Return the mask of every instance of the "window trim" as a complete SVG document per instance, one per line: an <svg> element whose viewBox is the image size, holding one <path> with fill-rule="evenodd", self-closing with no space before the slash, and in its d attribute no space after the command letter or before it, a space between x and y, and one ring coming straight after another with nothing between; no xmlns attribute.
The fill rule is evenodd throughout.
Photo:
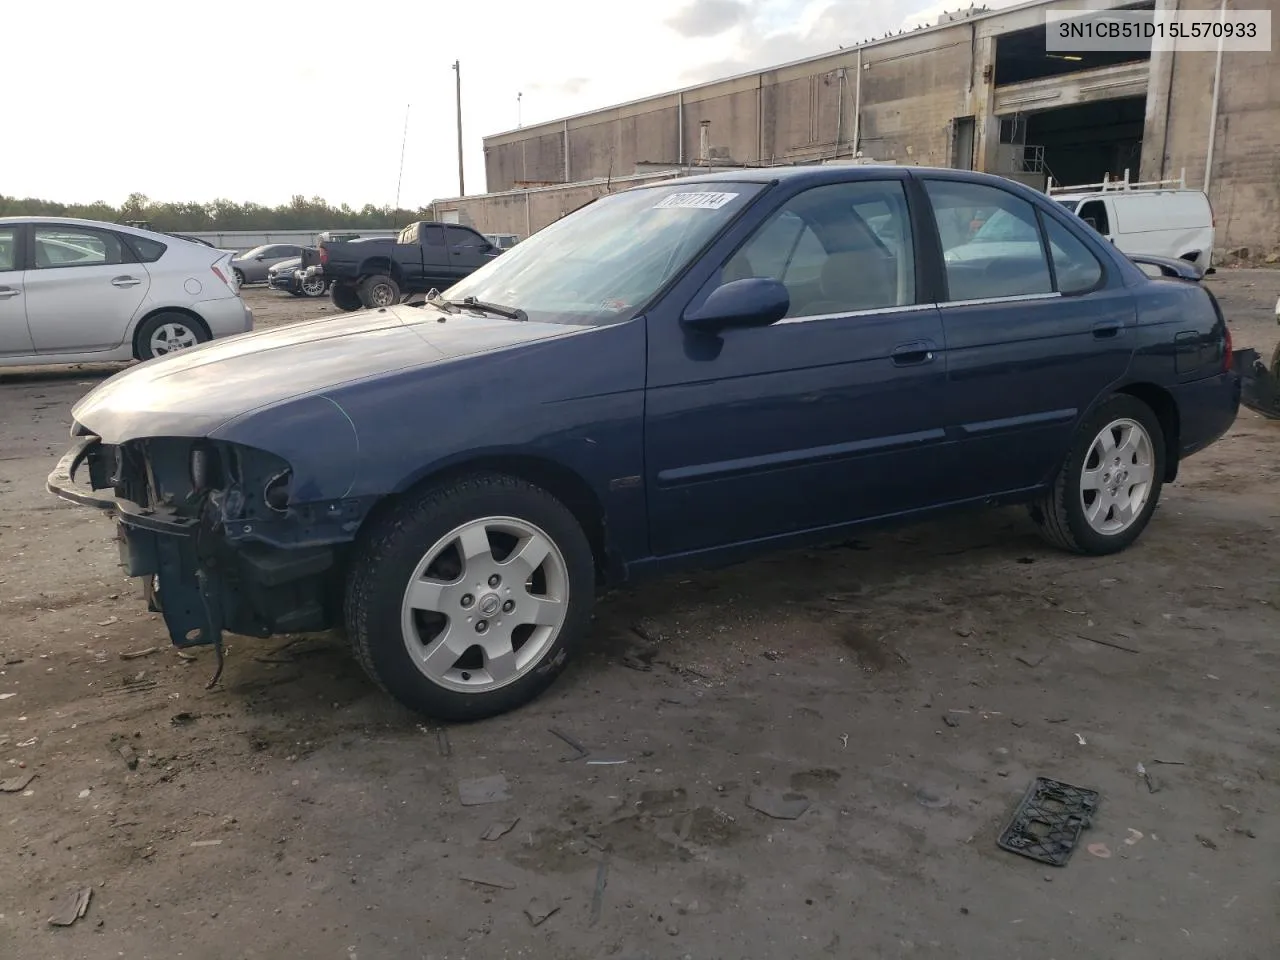
<svg viewBox="0 0 1280 960"><path fill-rule="evenodd" d="M76 224L68 225L37 221L27 224L26 239L27 256L25 269L33 271L51 269L69 269L95 267L124 266L139 262L131 247L119 233L106 228ZM61 230L72 232L78 230L90 236L103 235L115 240L119 248L121 256L119 262L106 261L98 263L70 263L42 266L38 264L35 254L38 233L42 230L54 231Z"/></svg>

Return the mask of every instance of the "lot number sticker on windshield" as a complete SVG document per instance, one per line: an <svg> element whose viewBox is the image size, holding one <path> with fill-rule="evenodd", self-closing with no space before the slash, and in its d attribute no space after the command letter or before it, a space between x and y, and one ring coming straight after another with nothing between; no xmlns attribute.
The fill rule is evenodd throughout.
<svg viewBox="0 0 1280 960"><path fill-rule="evenodd" d="M712 210L721 208L737 197L738 193L700 192L698 193L678 193L669 195L655 205L654 209L673 208L707 209Z"/></svg>

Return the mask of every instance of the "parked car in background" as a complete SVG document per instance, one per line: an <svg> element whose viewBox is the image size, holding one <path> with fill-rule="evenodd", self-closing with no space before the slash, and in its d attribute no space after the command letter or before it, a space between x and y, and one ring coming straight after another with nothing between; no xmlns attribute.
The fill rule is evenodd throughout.
<svg viewBox="0 0 1280 960"><path fill-rule="evenodd" d="M102 222L62 218L0 218L0 365L58 364L152 359L208 340L249 331L253 324L252 313L238 295L227 253L163 234Z"/></svg>
<svg viewBox="0 0 1280 960"><path fill-rule="evenodd" d="M433 289L444 290L497 257L502 251L473 229L457 225L422 221L407 226L394 241L366 238L346 243L321 243L317 251L304 253L302 257L305 272L311 277L322 277L331 283L330 294L335 306L348 311L396 304L404 293L426 293Z"/></svg>
<svg viewBox="0 0 1280 960"><path fill-rule="evenodd" d="M258 637L344 625L359 662L380 685L409 707L443 719L480 718L522 705L548 686L589 632L597 590L626 580L844 537L864 524L919 519L945 509L1021 503L1048 542L1078 555L1115 555L1139 538L1182 462L1224 435L1241 401L1226 319L1205 284L1149 278L1118 250L1045 195L1001 177L957 170L865 165L738 170L633 188L580 207L425 302L269 330L124 373L96 387L73 410L75 444L48 480L53 492L118 514L127 572L159 587L160 608L174 644L220 644L224 631ZM1001 211L1039 234L1038 245L949 260L948 251L968 239L939 231L957 215L988 221ZM84 460L96 493L74 482L75 466Z"/></svg>
<svg viewBox="0 0 1280 960"><path fill-rule="evenodd" d="M1188 189L1165 189L1161 183L1148 187L1139 183L1125 185L1120 181L1100 191L1065 187L1055 189L1051 197L1066 209L1077 215L1124 253L1152 255L1185 260L1199 265L1203 271L1210 267L1215 238L1215 220L1209 200L1203 191Z"/></svg>
<svg viewBox="0 0 1280 960"><path fill-rule="evenodd" d="M303 249L299 244L267 244L252 249L234 258L231 263L237 282L241 285L266 282L268 270L274 265L285 260L300 257Z"/></svg>
<svg viewBox="0 0 1280 960"><path fill-rule="evenodd" d="M324 296L328 291L328 282L322 277L305 277L301 268L301 257L278 262L269 269L267 283L270 288L289 293L295 296L317 297Z"/></svg>

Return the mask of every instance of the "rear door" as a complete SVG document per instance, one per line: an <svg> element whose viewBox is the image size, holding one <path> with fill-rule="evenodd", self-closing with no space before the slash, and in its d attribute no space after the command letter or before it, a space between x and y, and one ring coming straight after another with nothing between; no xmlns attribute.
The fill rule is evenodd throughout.
<svg viewBox="0 0 1280 960"><path fill-rule="evenodd" d="M126 339L132 321L146 297L150 283L149 275L117 233L80 226L34 223L28 232L29 268L24 277L28 324L35 349L38 353L84 353L104 351L117 347Z"/></svg>
<svg viewBox="0 0 1280 960"><path fill-rule="evenodd" d="M467 276L496 257L500 250L477 232L463 226L447 225L443 228L449 252L450 270L456 281Z"/></svg>
<svg viewBox="0 0 1280 960"><path fill-rule="evenodd" d="M1099 239L1056 211L1041 211L1027 199L999 187L931 174L920 182L937 224L946 282L940 307L947 348L947 431L959 442L949 482L957 500L1027 489L1044 482L1058 465L1084 412L1125 373L1134 349L1135 310L1130 293L1093 248ZM996 214L1018 221L1035 240L1027 243L993 243L990 257L979 257L965 225L977 219L987 220ZM947 257L951 250L964 248L964 258Z"/></svg>
<svg viewBox="0 0 1280 960"><path fill-rule="evenodd" d="M28 355L35 352L27 321L23 266L24 242L25 227L16 225L0 225L0 356Z"/></svg>

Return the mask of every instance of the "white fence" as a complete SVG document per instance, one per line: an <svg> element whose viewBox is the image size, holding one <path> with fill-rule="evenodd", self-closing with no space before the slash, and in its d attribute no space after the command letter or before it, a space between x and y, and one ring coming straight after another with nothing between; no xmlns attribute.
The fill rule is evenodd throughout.
<svg viewBox="0 0 1280 960"><path fill-rule="evenodd" d="M323 229L310 230L242 231L175 231L184 235L196 237L208 241L218 248L245 251L263 244L274 243L288 243L311 246L316 244L317 238ZM399 230L383 230L354 228L349 230L365 237L393 237L398 236ZM329 228L346 232L349 228Z"/></svg>

